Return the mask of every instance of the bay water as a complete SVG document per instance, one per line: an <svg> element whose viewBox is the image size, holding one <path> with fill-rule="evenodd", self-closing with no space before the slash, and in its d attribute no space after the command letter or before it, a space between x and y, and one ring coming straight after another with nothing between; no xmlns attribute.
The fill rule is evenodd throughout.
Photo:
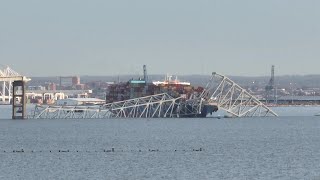
<svg viewBox="0 0 320 180"><path fill-rule="evenodd" d="M180 118L166 119L162 118L156 119L81 119L65 120L61 119L49 120L10 120L10 106L0 106L0 179L320 179L320 116L313 116L320 111L320 107L273 107L280 117L230 118L196 118L188 119Z"/></svg>

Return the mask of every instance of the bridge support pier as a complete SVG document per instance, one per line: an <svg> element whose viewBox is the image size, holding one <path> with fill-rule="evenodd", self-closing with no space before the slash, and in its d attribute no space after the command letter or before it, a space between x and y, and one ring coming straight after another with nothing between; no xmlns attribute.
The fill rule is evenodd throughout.
<svg viewBox="0 0 320 180"><path fill-rule="evenodd" d="M13 90L12 107L12 119L25 119L26 117L26 106L25 89L25 83L22 79L22 81L14 81L13 84Z"/></svg>

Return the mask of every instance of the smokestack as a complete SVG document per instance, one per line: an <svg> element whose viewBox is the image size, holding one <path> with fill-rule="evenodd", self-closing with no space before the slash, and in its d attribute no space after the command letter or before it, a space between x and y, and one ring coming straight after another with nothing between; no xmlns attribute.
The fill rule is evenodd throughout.
<svg viewBox="0 0 320 180"><path fill-rule="evenodd" d="M147 84L148 82L147 69L145 64L144 66L143 64L143 68L144 80Z"/></svg>

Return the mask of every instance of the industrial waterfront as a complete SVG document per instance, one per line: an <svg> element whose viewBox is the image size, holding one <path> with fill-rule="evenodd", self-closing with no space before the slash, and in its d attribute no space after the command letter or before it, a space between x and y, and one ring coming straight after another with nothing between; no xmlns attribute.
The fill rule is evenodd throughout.
<svg viewBox="0 0 320 180"><path fill-rule="evenodd" d="M132 76L131 75L114 77L91 77L69 76L47 77L33 77L26 84L26 102L34 104L46 104L53 105L57 104L59 99L78 98L94 98L108 102L112 102L164 92L168 92L172 96L179 94L188 98L194 92L201 93L203 89L210 77L209 75L178 76L187 83L173 86L161 87L161 82L167 81L176 82L178 77L173 75L151 75L143 74L142 78L136 75ZM320 105L319 77L315 75L305 76L289 76L275 77L274 70L275 66L272 66L271 73L271 77L231 77L234 81L260 100L267 103L283 105ZM10 95L7 95L10 90L9 84L0 81L0 104L9 103ZM10 68L0 70L8 74L7 76L12 76L21 75ZM149 78L149 85L144 79ZM148 85L148 91L146 88Z"/></svg>
<svg viewBox="0 0 320 180"><path fill-rule="evenodd" d="M41 93L27 92L26 85L31 79L21 75L8 66L0 71L2 84L1 99L3 104L12 104L12 119L38 118L43 119L50 119L109 118L165 118L204 117L215 112L220 109L235 117L272 116L278 115L253 95L226 76L213 72L210 78L204 87L192 87L190 82L182 82L176 77L173 81L172 76L166 75L164 81L149 81L146 65L143 65L143 78L136 80L132 79L125 83L118 83L108 87L105 92L105 100L94 98L88 98L88 94L75 94L78 98L66 98L65 90L62 89L62 79L66 78L72 81L72 86L67 86L68 88L78 87L80 81L80 77L60 77L60 91L46 92ZM27 116L26 106L28 100L34 100L37 104L32 116ZM273 85L268 84L268 91L274 91ZM43 101L50 105L57 101L53 106L42 106ZM270 83L275 77L273 72ZM274 70L274 66L272 66L272 73ZM266 97L265 102L269 100Z"/></svg>

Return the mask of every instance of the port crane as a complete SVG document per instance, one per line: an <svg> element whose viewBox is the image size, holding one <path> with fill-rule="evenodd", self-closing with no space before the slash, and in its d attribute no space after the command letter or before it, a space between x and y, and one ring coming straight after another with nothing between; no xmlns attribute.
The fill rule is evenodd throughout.
<svg viewBox="0 0 320 180"><path fill-rule="evenodd" d="M8 66L4 66L6 67L0 69L0 88L1 86L0 93L0 104L10 104L10 103L12 100L12 96L13 82L19 80L28 81L32 80L22 75L21 75L12 69Z"/></svg>

